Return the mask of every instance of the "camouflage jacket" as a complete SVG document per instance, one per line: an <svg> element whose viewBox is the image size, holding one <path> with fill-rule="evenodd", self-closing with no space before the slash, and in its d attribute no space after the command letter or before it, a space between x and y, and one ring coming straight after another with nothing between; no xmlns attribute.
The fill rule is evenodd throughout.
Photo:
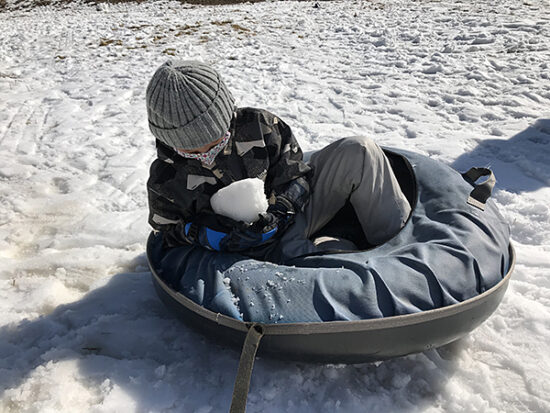
<svg viewBox="0 0 550 413"><path fill-rule="evenodd" d="M214 215L210 205L210 197L221 188L237 180L257 177L265 182L266 195L272 204L276 197L282 195L292 203L296 211L302 210L309 199L309 180L312 170L302 159L303 154L289 126L274 115L264 110L249 108L241 108L236 110L230 126L231 137L226 147L217 156L212 166L206 167L198 160L181 157L173 150L157 140L156 144L158 157L151 165L149 179L147 183L149 207L149 223L156 230L163 231L164 239L168 246L173 246L188 242L184 234L185 223L200 221L206 215Z"/></svg>

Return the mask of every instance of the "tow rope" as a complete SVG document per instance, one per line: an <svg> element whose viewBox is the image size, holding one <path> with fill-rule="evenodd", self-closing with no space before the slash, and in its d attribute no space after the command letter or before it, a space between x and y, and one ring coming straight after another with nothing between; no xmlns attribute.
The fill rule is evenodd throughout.
<svg viewBox="0 0 550 413"><path fill-rule="evenodd" d="M250 386L250 382L256 354L261 340L264 334L264 327L260 324L250 324L243 346L241 354L234 387L231 405L230 409L230 413L244 413L246 409L247 398Z"/></svg>

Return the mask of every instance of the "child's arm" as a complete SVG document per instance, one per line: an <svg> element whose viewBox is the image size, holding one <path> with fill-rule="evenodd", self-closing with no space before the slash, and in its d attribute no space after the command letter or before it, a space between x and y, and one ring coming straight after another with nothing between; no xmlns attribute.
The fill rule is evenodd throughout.
<svg viewBox="0 0 550 413"><path fill-rule="evenodd" d="M302 151L289 126L277 117L273 117L273 132L264 136L270 157L270 165L266 180L266 187L272 198L271 205L267 211L279 216L292 215L303 210L309 199L310 191L309 178L312 173L311 167L304 162Z"/></svg>
<svg viewBox="0 0 550 413"><path fill-rule="evenodd" d="M163 232L165 245L171 247L184 244L191 243L185 234L185 221L182 216L180 208L171 201L165 198L148 187L149 209L149 224L157 231Z"/></svg>
<svg viewBox="0 0 550 413"><path fill-rule="evenodd" d="M261 220L253 225L247 225L211 212L207 212L186 220L182 217L180 208L171 201L156 193L149 187L149 203L150 207L149 222L154 229L162 232L165 246L174 247L181 245L198 245L210 250L221 251L241 251L261 245L269 241L277 233L277 223Z"/></svg>

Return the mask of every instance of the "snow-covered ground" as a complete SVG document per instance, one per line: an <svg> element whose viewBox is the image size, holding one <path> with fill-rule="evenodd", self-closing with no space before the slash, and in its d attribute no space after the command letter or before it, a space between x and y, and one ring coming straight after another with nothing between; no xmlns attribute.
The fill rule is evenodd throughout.
<svg viewBox="0 0 550 413"><path fill-rule="evenodd" d="M289 122L305 150L317 149L342 136L367 133L381 144L419 151L462 170L472 166L492 166L499 182L494 198L510 223L518 258L511 285L498 311L470 336L446 347L378 364L321 366L261 359L256 362L248 406L249 412L550 412L550 102L550 2L537 0L467 1L416 1L321 2L318 9L310 2L273 2L206 7L154 2L92 6L74 4L66 8L49 7L0 13L0 386L0 412L215 412L228 410L239 353L214 344L185 327L157 300L143 253L148 232L145 184L155 150L146 122L145 89L152 72L171 55L202 60L214 65L223 75L239 104L267 108Z"/></svg>

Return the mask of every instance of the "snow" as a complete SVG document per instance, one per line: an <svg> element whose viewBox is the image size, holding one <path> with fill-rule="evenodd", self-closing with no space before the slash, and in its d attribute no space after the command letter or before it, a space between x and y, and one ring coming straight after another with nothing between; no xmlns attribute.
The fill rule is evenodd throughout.
<svg viewBox="0 0 550 413"><path fill-rule="evenodd" d="M169 2L88 5L75 3L0 12L0 314L0 412L23 412L91 412L213 412L228 411L239 354L192 332L162 305L153 289L144 253L148 231L145 184L156 149L146 123L145 88L154 70L170 56L203 60L220 70L239 105L268 108L291 126L304 151L316 150L343 136L367 134L383 145L412 149L465 171L471 166L491 166L498 180L493 198L511 226L518 261L505 299L492 317L469 336L443 348L380 363L356 365L313 365L260 358L255 364L248 404L248 412L387 411L396 412L550 412L550 208L550 87L550 9L548 1L371 1L323 2L315 9L312 2L272 2L205 7Z"/></svg>
<svg viewBox="0 0 550 413"><path fill-rule="evenodd" d="M268 206L268 202L264 190L264 182L258 178L249 178L236 181L225 187L220 189L211 197L210 201L213 211L219 214L233 219L239 221L250 223L257 221L261 213L266 213Z"/></svg>

